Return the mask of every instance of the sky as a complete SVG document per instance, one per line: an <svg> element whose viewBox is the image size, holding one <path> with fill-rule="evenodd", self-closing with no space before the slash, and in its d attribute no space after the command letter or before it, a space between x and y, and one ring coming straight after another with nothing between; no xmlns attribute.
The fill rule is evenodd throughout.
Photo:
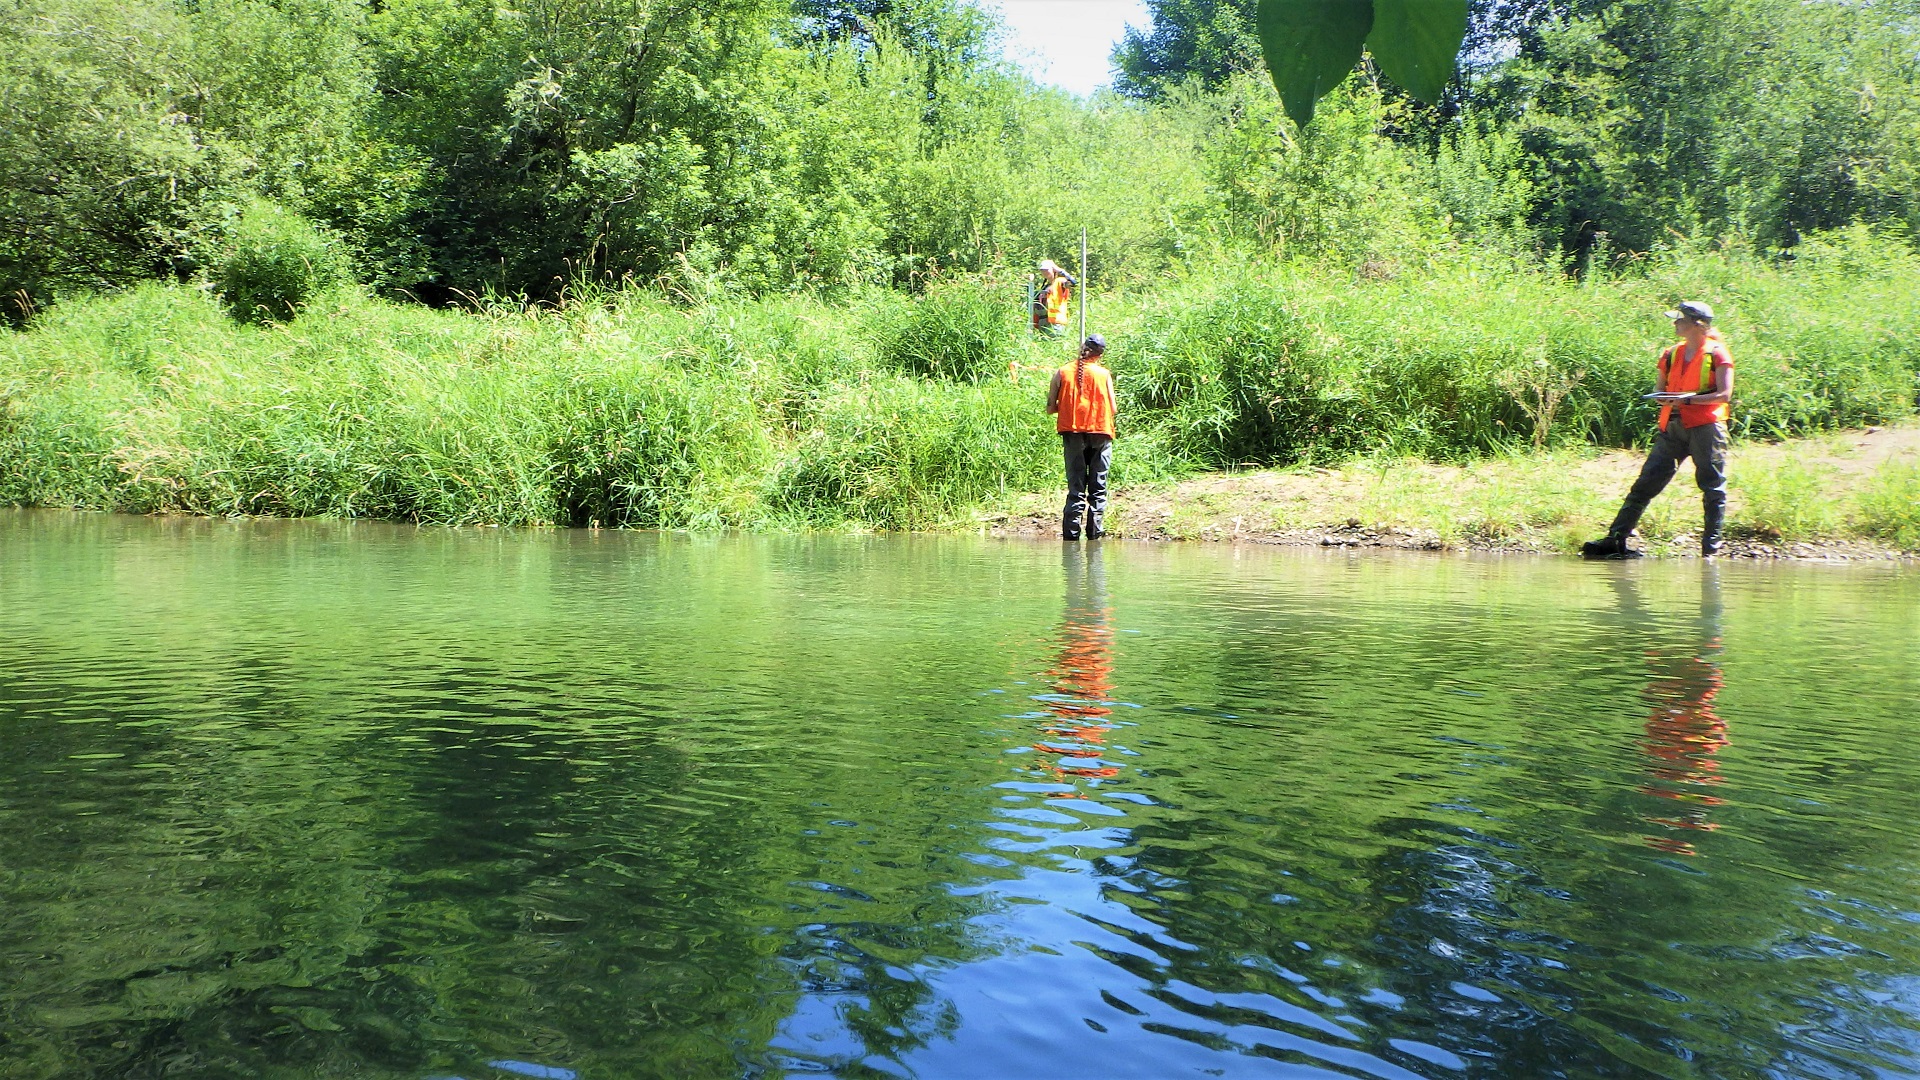
<svg viewBox="0 0 1920 1080"><path fill-rule="evenodd" d="M1109 55L1129 23L1146 30L1152 22L1145 0L974 0L980 8L998 11L1009 29L1006 53L1038 82L1054 85L1083 96L1110 82Z"/></svg>

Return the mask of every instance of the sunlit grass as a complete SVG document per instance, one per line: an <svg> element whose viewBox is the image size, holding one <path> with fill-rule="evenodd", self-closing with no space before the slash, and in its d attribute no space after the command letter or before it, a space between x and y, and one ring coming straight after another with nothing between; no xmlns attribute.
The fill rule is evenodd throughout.
<svg viewBox="0 0 1920 1080"><path fill-rule="evenodd" d="M159 285L58 305L25 332L0 334L0 502L150 512L376 517L431 522L702 528L948 528L1059 482L1058 442L1041 407L1049 373L1072 359L1073 342L1032 336L1024 327L1021 284L987 276L941 283L920 299L881 289L824 302L804 295L680 304L646 290L585 295L559 310L498 303L462 313L391 304L344 292L321 298L284 326L239 326L202 290ZM1751 436L1824 431L1910 415L1920 358L1920 260L1887 256L1863 272L1841 257L1866 236L1821 241L1791 271L1725 254L1677 252L1638 277L1585 286L1513 261L1467 253L1380 281L1317 265L1217 264L1132 294L1095 293L1091 327L1107 335L1122 402L1113 484L1125 488L1233 466L1343 467L1354 517L1457 539L1572 545L1604 527L1625 488L1584 474L1597 446L1629 446L1651 433L1651 356L1671 337L1658 312L1676 296L1714 286L1740 366L1736 429ZM1913 473L1890 469L1856 497L1830 498L1821 465L1786 462L1735 469L1735 523L1760 535L1912 537ZM1248 513L1186 506L1153 527L1179 535L1318 526L1314 504L1287 501ZM1698 530L1698 508L1685 470L1641 525L1655 539ZM1409 462L1454 467L1443 488Z"/></svg>
<svg viewBox="0 0 1920 1080"><path fill-rule="evenodd" d="M1851 521L1858 530L1906 551L1920 551L1920 461L1888 462L1878 470L1870 484L1856 495Z"/></svg>

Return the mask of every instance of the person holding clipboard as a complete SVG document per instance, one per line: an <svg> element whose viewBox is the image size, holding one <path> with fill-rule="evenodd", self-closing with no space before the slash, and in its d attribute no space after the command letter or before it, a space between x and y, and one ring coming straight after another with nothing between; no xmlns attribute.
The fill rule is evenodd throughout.
<svg viewBox="0 0 1920 1080"><path fill-rule="evenodd" d="M1686 300L1667 313L1680 340L1660 355L1655 393L1644 396L1661 404L1656 437L1646 460L1605 537L1583 544L1582 555L1594 559L1635 558L1643 553L1627 547L1627 541L1647 507L1675 475L1680 462L1691 457L1703 502L1702 555L1711 557L1720 551L1725 514L1728 419L1733 382L1733 359L1713 323L1714 314L1708 303Z"/></svg>

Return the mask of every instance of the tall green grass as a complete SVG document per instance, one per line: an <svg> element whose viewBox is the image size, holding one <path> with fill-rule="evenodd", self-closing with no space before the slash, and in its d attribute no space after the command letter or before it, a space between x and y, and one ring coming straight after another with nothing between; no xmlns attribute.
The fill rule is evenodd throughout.
<svg viewBox="0 0 1920 1080"><path fill-rule="evenodd" d="M682 311L642 292L555 313L504 308L484 314L426 311L340 293L281 327L235 326L202 291L152 285L122 296L64 304L0 355L0 502L149 512L361 516L432 522L684 527L850 524L902 529L938 524L991 496L1044 484L1053 466L1052 445L1034 388L1006 380L950 382L897 371L869 345L912 316L910 300L883 293L848 309L787 300Z"/></svg>
<svg viewBox="0 0 1920 1080"><path fill-rule="evenodd" d="M1644 443L1658 411L1640 398L1655 381L1654 357L1674 339L1663 312L1681 297L1714 302L1736 359L1737 385L1732 425L1736 436L1779 437L1892 420L1913 413L1920 375L1920 261L1906 245L1857 230L1809 243L1797 265L1782 267L1738 250L1678 249L1655 256L1629 276L1580 283L1503 258L1463 254L1384 280L1309 266L1217 268L1143 302L1119 353L1133 400L1184 458L1198 465L1328 463L1368 454L1459 460L1510 448Z"/></svg>
<svg viewBox="0 0 1920 1080"><path fill-rule="evenodd" d="M287 324L237 325L206 290L158 285L64 304L0 339L0 503L188 513L365 516L428 522L686 527L934 527L965 518L972 508L1058 483L1057 442L1042 408L1046 372L1071 360L1072 343L1028 336L1020 283L968 278L936 285L919 299L880 289L827 303L800 296L686 305L643 290L585 296L560 310L498 305L464 313L395 305L343 291L319 296ZM1239 464L1330 463L1365 456L1461 461L1496 452L1634 443L1650 435L1654 410L1639 398L1672 331L1660 313L1682 296L1713 301L1738 361L1736 432L1767 437L1889 420L1912 413L1920 367L1920 258L1888 239L1858 232L1814 239L1794 266L1770 264L1738 250L1680 247L1614 278L1577 283L1505 257L1458 250L1388 271L1214 261L1145 292L1095 294L1091 327L1106 333L1121 396L1117 484ZM1902 483L1891 480L1874 528L1903 536Z"/></svg>

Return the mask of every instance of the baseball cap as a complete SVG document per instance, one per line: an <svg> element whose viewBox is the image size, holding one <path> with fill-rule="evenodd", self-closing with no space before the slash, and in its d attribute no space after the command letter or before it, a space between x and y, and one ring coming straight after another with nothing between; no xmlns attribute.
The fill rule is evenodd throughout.
<svg viewBox="0 0 1920 1080"><path fill-rule="evenodd" d="M1678 304L1677 309L1666 312L1666 318L1677 320L1683 319L1695 322L1710 322L1715 318L1712 308L1704 302L1698 301L1684 301Z"/></svg>
<svg viewBox="0 0 1920 1080"><path fill-rule="evenodd" d="M1090 346L1099 352L1104 353L1106 346L1106 342L1102 334L1096 333L1088 335L1084 342L1083 347Z"/></svg>

